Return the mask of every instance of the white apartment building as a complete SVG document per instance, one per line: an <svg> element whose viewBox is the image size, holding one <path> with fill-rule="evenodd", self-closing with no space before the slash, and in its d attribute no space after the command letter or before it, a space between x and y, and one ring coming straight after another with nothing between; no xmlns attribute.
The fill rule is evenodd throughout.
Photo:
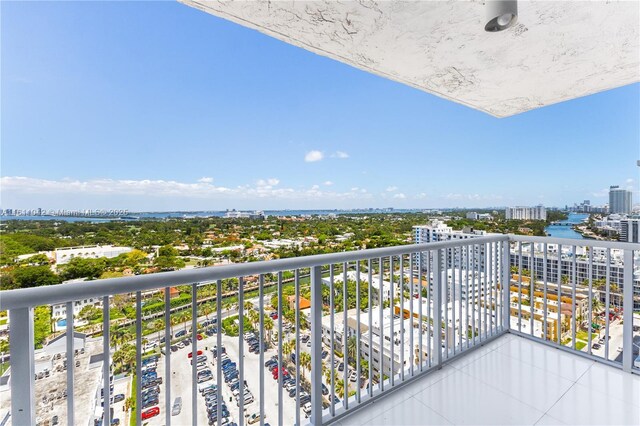
<svg viewBox="0 0 640 426"><path fill-rule="evenodd" d="M508 220L546 220L547 217L546 212L546 208L542 205L531 207L524 207L520 206L514 207L507 207L505 211L505 218Z"/></svg>
<svg viewBox="0 0 640 426"><path fill-rule="evenodd" d="M476 212L467 212L466 214L466 218L472 220L491 220L494 218L488 213L480 213L480 214Z"/></svg>
<svg viewBox="0 0 640 426"><path fill-rule="evenodd" d="M619 188L619 186L610 186L609 197L609 213L631 214L632 210L632 192L624 189Z"/></svg>
<svg viewBox="0 0 640 426"><path fill-rule="evenodd" d="M263 219L266 217L263 211L244 211L230 210L225 213L225 218L240 219L240 218L257 219Z"/></svg>
<svg viewBox="0 0 640 426"><path fill-rule="evenodd" d="M88 258L102 258L100 257L113 258L121 254L131 252L133 248L129 247L121 247L109 245L100 246L99 244L95 246L67 247L63 248L58 248L53 251L52 254L57 264L65 264L75 257Z"/></svg>
<svg viewBox="0 0 640 426"><path fill-rule="evenodd" d="M611 284L616 284L622 292L624 285L624 264L621 250L611 249L609 255L606 249L600 248L593 248L593 263L590 270L589 261L589 253L585 247L576 247L576 252L572 254L572 247L563 245L561 255L558 257L558 244L547 244L546 278L548 283L558 283L559 276L566 276L572 281L574 260L576 267L576 282L579 286L588 281L590 277L594 280L607 278L607 263L609 263L609 280ZM523 269L532 270L531 265L537 281L542 281L545 276L544 248L542 244L534 244L532 256L531 249L531 244L523 244L521 258L518 250L513 246L511 251L510 265L519 267L521 263ZM640 309L640 265L636 264L633 267L633 275L632 279L634 298L634 309ZM612 303L619 303L612 293ZM604 292L600 292L600 299L604 301Z"/></svg>
<svg viewBox="0 0 640 426"><path fill-rule="evenodd" d="M458 240L462 240L491 235L485 231L466 228L462 230L454 230L442 221L434 218L428 225L413 226L414 242L418 244L442 241ZM486 262L498 264L501 255L493 250L490 254L492 259L486 259L488 254L483 246L472 245L468 248L456 248L451 255L445 258L447 268L457 268L472 269L476 268L480 271L484 271ZM422 265L422 271L426 271L428 266L433 266L433 258L427 259L427 253L423 253L415 256L415 261L417 265Z"/></svg>
<svg viewBox="0 0 640 426"><path fill-rule="evenodd" d="M443 241L467 239L485 235L487 235L486 231L470 229L465 229L461 231L455 231L449 226L439 219L432 219L428 225L419 225L413 227L414 235L414 240L416 244L426 243L439 241Z"/></svg>
<svg viewBox="0 0 640 426"><path fill-rule="evenodd" d="M621 219L620 215L616 214L612 214L605 218L604 219L595 221L595 226L601 230L606 231L611 231L620 234L621 232Z"/></svg>
<svg viewBox="0 0 640 426"><path fill-rule="evenodd" d="M73 314L75 318L83 308L88 305L93 305L99 308L102 308L102 298L88 298L73 302ZM51 305L52 311L52 319L55 320L66 319L66 303Z"/></svg>
<svg viewBox="0 0 640 426"><path fill-rule="evenodd" d="M640 242L640 219L624 219L620 221L620 241L636 243Z"/></svg>
<svg viewBox="0 0 640 426"><path fill-rule="evenodd" d="M421 331L417 328L417 320L403 319L398 315L392 315L391 308L382 308L382 328L380 320L381 311L379 307L374 307L371 312L371 323L369 323L369 312L361 311L359 317L355 309L347 311L347 339L356 335L356 330L360 329L360 356L369 362L375 372L381 371L385 375L389 376L393 373L399 373L404 361L404 368L409 368L413 350L416 357L420 350L418 343L419 339L418 335ZM343 313L335 313L334 318L334 340L335 350L345 353L343 342L344 322ZM322 317L322 337L325 344L330 345L331 341L330 314ZM426 329L422 333L423 358L426 359L428 339ZM413 348L411 348L410 327L414 327ZM382 338L382 350L380 343Z"/></svg>

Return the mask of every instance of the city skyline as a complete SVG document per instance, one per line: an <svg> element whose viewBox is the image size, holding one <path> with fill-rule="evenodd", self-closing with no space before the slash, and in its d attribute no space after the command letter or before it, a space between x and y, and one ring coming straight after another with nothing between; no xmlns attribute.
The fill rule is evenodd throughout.
<svg viewBox="0 0 640 426"><path fill-rule="evenodd" d="M8 3L3 4L2 25L2 149L1 205L5 208L110 208L143 211L257 209L433 208L538 205L564 207L589 198L595 206L607 203L610 184L633 190L636 204L640 198L638 187L639 83L500 119L329 60L176 3Z"/></svg>

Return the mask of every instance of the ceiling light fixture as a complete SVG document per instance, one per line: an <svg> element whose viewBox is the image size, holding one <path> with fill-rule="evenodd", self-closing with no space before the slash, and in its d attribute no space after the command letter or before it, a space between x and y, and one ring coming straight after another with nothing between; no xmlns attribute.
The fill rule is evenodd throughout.
<svg viewBox="0 0 640 426"><path fill-rule="evenodd" d="M505 30L516 24L518 18L517 9L517 0L485 0L487 22L485 26L485 31L490 32L497 32Z"/></svg>

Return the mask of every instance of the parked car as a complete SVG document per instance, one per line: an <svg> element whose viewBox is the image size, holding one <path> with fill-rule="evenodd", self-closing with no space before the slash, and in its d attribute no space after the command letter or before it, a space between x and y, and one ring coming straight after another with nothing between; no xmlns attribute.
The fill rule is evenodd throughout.
<svg viewBox="0 0 640 426"><path fill-rule="evenodd" d="M177 396L173 403L171 415L174 416L179 415L181 411L182 405L182 398Z"/></svg>
<svg viewBox="0 0 640 426"><path fill-rule="evenodd" d="M322 385L322 394L326 396L327 395L329 394L329 390L323 382Z"/></svg>
<svg viewBox="0 0 640 426"><path fill-rule="evenodd" d="M175 335L175 337L181 337L186 335L187 334L186 330L182 330L178 331Z"/></svg>
<svg viewBox="0 0 640 426"><path fill-rule="evenodd" d="M253 424L259 422L261 418L261 414L259 413L254 413L247 418L247 423L249 424Z"/></svg>
<svg viewBox="0 0 640 426"><path fill-rule="evenodd" d="M160 408L158 407L154 407L142 412L142 420L146 420L151 418L160 414Z"/></svg>

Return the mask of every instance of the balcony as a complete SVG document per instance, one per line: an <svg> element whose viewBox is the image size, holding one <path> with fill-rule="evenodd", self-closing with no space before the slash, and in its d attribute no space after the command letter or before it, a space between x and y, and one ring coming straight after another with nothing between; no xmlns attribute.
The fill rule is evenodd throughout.
<svg viewBox="0 0 640 426"><path fill-rule="evenodd" d="M571 425L640 424L640 377L622 372L588 359L564 352L524 337L506 334L445 365L441 369L412 381L386 397L342 419L340 425L393 425L502 424Z"/></svg>
<svg viewBox="0 0 640 426"><path fill-rule="evenodd" d="M121 424L349 424L436 424L459 423L490 424L639 424L640 362L636 360L640 338L640 318L634 312L640 244L499 235L465 239L215 267L2 292L1 309L9 309L11 369L0 385L0 413L9 424L111 424L116 417ZM36 350L33 336L43 325L37 319L37 309L65 306L66 322L53 340ZM97 300L102 316L90 330L77 334L76 301ZM172 288L180 285L191 294L190 304L171 304ZM124 308L135 310L135 321L109 317Z"/></svg>

